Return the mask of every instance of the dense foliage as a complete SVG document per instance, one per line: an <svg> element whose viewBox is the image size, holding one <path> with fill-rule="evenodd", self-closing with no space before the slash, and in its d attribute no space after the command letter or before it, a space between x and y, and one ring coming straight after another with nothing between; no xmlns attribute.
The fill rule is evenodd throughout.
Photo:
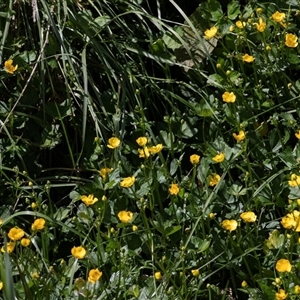
<svg viewBox="0 0 300 300"><path fill-rule="evenodd" d="M0 66L0 117L0 180L1 206L0 299L169 299L240 299L265 300L298 299L300 294L300 237L300 187L299 62L300 9L298 0L268 2L248 1L190 1L103 0L74 1L68 0L9 0L0 2Z"/></svg>

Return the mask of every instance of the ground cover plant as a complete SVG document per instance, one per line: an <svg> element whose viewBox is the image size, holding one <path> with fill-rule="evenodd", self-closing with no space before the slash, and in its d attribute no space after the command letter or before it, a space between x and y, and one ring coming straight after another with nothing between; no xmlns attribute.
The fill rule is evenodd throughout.
<svg viewBox="0 0 300 300"><path fill-rule="evenodd" d="M0 2L1 45L0 50L1 80L0 117L0 230L0 299L207 299L242 299L263 300L300 299L300 243L299 98L299 55L300 3L296 0L268 2L248 1L194 1L192 6L184 1L119 0L115 1L9 0Z"/></svg>

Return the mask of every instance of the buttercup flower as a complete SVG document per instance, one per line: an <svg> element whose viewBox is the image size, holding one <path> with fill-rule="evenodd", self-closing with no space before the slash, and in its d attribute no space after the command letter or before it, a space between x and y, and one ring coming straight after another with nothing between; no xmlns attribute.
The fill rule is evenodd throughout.
<svg viewBox="0 0 300 300"><path fill-rule="evenodd" d="M236 230L237 226L237 221L235 220L231 220L225 219L227 220L223 220L221 224L224 229L231 232L232 231Z"/></svg>
<svg viewBox="0 0 300 300"><path fill-rule="evenodd" d="M6 247L7 249L7 253L9 253L13 252L13 251L15 248L16 243L14 242L8 242L6 245L2 246L1 251L1 252L5 253L6 251Z"/></svg>
<svg viewBox="0 0 300 300"><path fill-rule="evenodd" d="M300 130L298 130L295 134L295 136L298 137L296 138L300 140Z"/></svg>
<svg viewBox="0 0 300 300"><path fill-rule="evenodd" d="M106 178L106 175L114 170L112 169L114 168L110 168L104 167L106 168L101 168L99 172L103 180L107 179Z"/></svg>
<svg viewBox="0 0 300 300"><path fill-rule="evenodd" d="M86 249L85 251L84 247L80 246L76 247L74 246L71 250L71 252L72 256L76 258L77 259L83 259L86 255Z"/></svg>
<svg viewBox="0 0 300 300"><path fill-rule="evenodd" d="M3 288L3 283L4 282L0 281L0 292Z"/></svg>
<svg viewBox="0 0 300 300"><path fill-rule="evenodd" d="M149 149L146 147L142 148L144 149L138 149L140 159L141 158L148 158L150 156Z"/></svg>
<svg viewBox="0 0 300 300"><path fill-rule="evenodd" d="M298 285L297 284L294 288L294 290L295 294L299 294L300 292L300 286Z"/></svg>
<svg viewBox="0 0 300 300"><path fill-rule="evenodd" d="M289 261L290 260L285 259L281 259L276 262L276 266L275 267L278 272L291 272L292 267Z"/></svg>
<svg viewBox="0 0 300 300"><path fill-rule="evenodd" d="M216 34L218 29L216 28L218 27L213 26L215 27L210 27L212 28L208 29L204 32L205 38L205 39L209 39L213 38Z"/></svg>
<svg viewBox="0 0 300 300"><path fill-rule="evenodd" d="M161 280L162 279L162 275L161 272L155 272L154 277L156 280Z"/></svg>
<svg viewBox="0 0 300 300"><path fill-rule="evenodd" d="M214 175L210 175L209 178L209 184L210 186L214 186L217 185L221 178L218 174L212 174Z"/></svg>
<svg viewBox="0 0 300 300"><path fill-rule="evenodd" d="M241 284L241 286L244 288L248 286L246 285L248 285L246 281L243 281Z"/></svg>
<svg viewBox="0 0 300 300"><path fill-rule="evenodd" d="M291 229L297 232L300 232L300 212L296 210L295 209L292 213L288 213L287 215L283 217L281 223L283 227L287 229Z"/></svg>
<svg viewBox="0 0 300 300"><path fill-rule="evenodd" d="M233 136L236 140L237 141L239 142L244 140L246 136L244 131L242 129L241 131L240 129L239 134L233 133Z"/></svg>
<svg viewBox="0 0 300 300"><path fill-rule="evenodd" d="M200 160L200 156L196 154L194 154L190 156L190 162L194 165L198 164Z"/></svg>
<svg viewBox="0 0 300 300"><path fill-rule="evenodd" d="M191 270L191 272L194 277L198 277L200 273L199 270L200 269L195 269Z"/></svg>
<svg viewBox="0 0 300 300"><path fill-rule="evenodd" d="M136 141L139 146L141 146L141 147L146 145L148 140L147 139L146 137L139 137Z"/></svg>
<svg viewBox="0 0 300 300"><path fill-rule="evenodd" d="M296 175L297 174L292 174L289 181L288 180L288 184L292 187L295 187L300 185L300 176Z"/></svg>
<svg viewBox="0 0 300 300"><path fill-rule="evenodd" d="M288 293L287 295L286 292L282 289L281 289L278 291L280 292L275 294L276 300L284 300L288 297Z"/></svg>
<svg viewBox="0 0 300 300"><path fill-rule="evenodd" d="M89 272L88 281L91 283L95 284L97 280L98 281L102 276L102 272L97 269L91 269Z"/></svg>
<svg viewBox="0 0 300 300"><path fill-rule="evenodd" d="M4 65L5 69L6 72L12 74L18 69L18 65L14 66L13 65L13 60L11 59L6 61L5 61Z"/></svg>
<svg viewBox="0 0 300 300"><path fill-rule="evenodd" d="M248 54L246 54L242 56L242 60L245 62L250 63L254 61L256 59L254 57Z"/></svg>
<svg viewBox="0 0 300 300"><path fill-rule="evenodd" d="M31 229L34 231L40 230L44 229L46 221L44 221L46 220L42 218L38 218L38 220L37 218L31 226Z"/></svg>
<svg viewBox="0 0 300 300"><path fill-rule="evenodd" d="M234 93L233 92L229 92L225 91L227 92L223 93L222 98L224 102L229 103L234 103L236 99L236 97Z"/></svg>
<svg viewBox="0 0 300 300"><path fill-rule="evenodd" d="M132 231L134 232L138 230L138 227L135 225L132 226Z"/></svg>
<svg viewBox="0 0 300 300"><path fill-rule="evenodd" d="M209 214L210 219L214 219L216 214L212 212Z"/></svg>
<svg viewBox="0 0 300 300"><path fill-rule="evenodd" d="M31 242L30 239L26 238L22 238L20 242L23 247L28 247L29 246Z"/></svg>
<svg viewBox="0 0 300 300"><path fill-rule="evenodd" d="M125 178L120 182L120 186L123 187L127 188L131 187L134 183L135 182L135 178L133 175L132 177L127 177Z"/></svg>
<svg viewBox="0 0 300 300"><path fill-rule="evenodd" d="M178 184L176 184L172 183L169 189L169 193L172 195L176 195L178 194L180 189L179 188Z"/></svg>
<svg viewBox="0 0 300 300"><path fill-rule="evenodd" d="M133 213L129 211L120 211L118 214L118 216L119 220L123 223L129 223L133 218Z"/></svg>
<svg viewBox="0 0 300 300"><path fill-rule="evenodd" d="M285 37L285 45L288 47L294 48L298 46L298 37L296 35L289 33L287 33Z"/></svg>
<svg viewBox="0 0 300 300"><path fill-rule="evenodd" d="M272 15L272 19L276 22L280 23L281 22L285 19L285 13L281 13L278 11L277 11Z"/></svg>
<svg viewBox="0 0 300 300"><path fill-rule="evenodd" d="M19 240L24 236L25 232L21 229L17 227L14 227L13 229L12 227L8 233L8 237L13 241L17 241Z"/></svg>
<svg viewBox="0 0 300 300"><path fill-rule="evenodd" d="M114 149L120 146L121 141L116 137L111 137L108 141L108 143L107 147L111 149Z"/></svg>
<svg viewBox="0 0 300 300"><path fill-rule="evenodd" d="M236 26L240 29L244 28L246 24L246 23L241 21L237 21L236 24Z"/></svg>
<svg viewBox="0 0 300 300"><path fill-rule="evenodd" d="M158 144L155 146L149 147L148 149L151 154L156 154L160 152L163 148L163 145L162 144Z"/></svg>
<svg viewBox="0 0 300 300"><path fill-rule="evenodd" d="M88 195L90 196L82 195L80 199L84 202L86 206L88 206L92 205L98 201L98 198L94 197L94 195L92 194Z"/></svg>
<svg viewBox="0 0 300 300"><path fill-rule="evenodd" d="M250 212L245 212L240 215L240 216L243 221L244 219L244 221L249 223L254 222L256 221L257 217L255 214L256 213Z"/></svg>
<svg viewBox="0 0 300 300"><path fill-rule="evenodd" d="M212 158L213 161L217 163L219 163L223 162L225 158L225 154L224 153L220 153L218 154Z"/></svg>
<svg viewBox="0 0 300 300"><path fill-rule="evenodd" d="M264 31L266 27L266 23L264 22L262 18L259 18L259 23L253 23L256 25L256 29L260 32L263 32Z"/></svg>

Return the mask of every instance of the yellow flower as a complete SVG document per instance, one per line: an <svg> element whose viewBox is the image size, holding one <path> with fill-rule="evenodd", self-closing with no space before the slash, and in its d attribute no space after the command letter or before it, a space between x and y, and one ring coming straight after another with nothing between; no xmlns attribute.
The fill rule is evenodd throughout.
<svg viewBox="0 0 300 300"><path fill-rule="evenodd" d="M234 93L233 92L229 92L225 91L227 92L223 93L222 98L224 102L229 103L234 103L236 99L236 97Z"/></svg>
<svg viewBox="0 0 300 300"><path fill-rule="evenodd" d="M210 219L214 219L216 214L211 212L209 215Z"/></svg>
<svg viewBox="0 0 300 300"><path fill-rule="evenodd" d="M34 231L40 230L44 229L46 221L44 221L46 220L42 218L38 218L38 220L37 218L31 226L31 229Z"/></svg>
<svg viewBox="0 0 300 300"><path fill-rule="evenodd" d="M37 207L37 204L34 202L31 203L31 207L34 211Z"/></svg>
<svg viewBox="0 0 300 300"><path fill-rule="evenodd" d="M135 225L132 226L132 231L134 232L138 230L138 227Z"/></svg>
<svg viewBox="0 0 300 300"><path fill-rule="evenodd" d="M288 214L282 218L281 222L282 226L286 229L294 229L296 227L297 223L297 221L295 219L293 214Z"/></svg>
<svg viewBox="0 0 300 300"><path fill-rule="evenodd" d="M229 28L230 33L231 32L234 31L234 26L232 24Z"/></svg>
<svg viewBox="0 0 300 300"><path fill-rule="evenodd" d="M163 145L162 144L158 144L155 146L149 147L148 149L151 154L156 154L160 152L163 148Z"/></svg>
<svg viewBox="0 0 300 300"><path fill-rule="evenodd" d="M106 178L106 175L114 170L112 169L114 168L110 168L104 167L106 168L101 168L99 172L103 180L107 179Z"/></svg>
<svg viewBox="0 0 300 300"><path fill-rule="evenodd" d="M276 262L276 266L275 267L278 272L291 272L292 267L289 261L290 260L285 259L281 259Z"/></svg>
<svg viewBox="0 0 300 300"><path fill-rule="evenodd" d="M218 28L214 26L215 27L210 27L212 28L208 29L204 32L205 38L205 39L209 39L213 38L216 34L218 30Z"/></svg>
<svg viewBox="0 0 300 300"><path fill-rule="evenodd" d="M198 164L200 160L200 156L196 154L194 154L190 156L190 162L194 165Z"/></svg>
<svg viewBox="0 0 300 300"><path fill-rule="evenodd" d="M242 141L244 140L246 136L244 131L242 130L238 132L240 133L239 134L233 133L233 137L237 140L236 141L240 142L238 141Z"/></svg>
<svg viewBox="0 0 300 300"><path fill-rule="evenodd" d="M37 273L39 272L33 272L30 274L33 279L37 279L41 276Z"/></svg>
<svg viewBox="0 0 300 300"><path fill-rule="evenodd" d="M241 286L244 288L248 286L246 285L248 285L246 281L243 281L241 284Z"/></svg>
<svg viewBox="0 0 300 300"><path fill-rule="evenodd" d="M299 294L300 292L300 286L298 285L295 286L295 291L294 289L295 294Z"/></svg>
<svg viewBox="0 0 300 300"><path fill-rule="evenodd" d="M21 229L17 227L14 227L13 229L12 227L8 233L8 237L13 241L17 241L19 240L24 236L25 232Z"/></svg>
<svg viewBox="0 0 300 300"><path fill-rule="evenodd" d="M76 247L75 246L71 249L71 253L73 256L74 257L78 259L83 259L86 255L86 249L85 251L84 247L80 246Z"/></svg>
<svg viewBox="0 0 300 300"><path fill-rule="evenodd" d="M223 162L225 158L225 154L224 153L220 153L218 154L212 158L213 161L217 163L219 163Z"/></svg>
<svg viewBox="0 0 300 300"><path fill-rule="evenodd" d="M260 32L263 32L264 31L266 27L266 23L264 22L262 18L259 18L259 23L253 23L256 25L256 29Z"/></svg>
<svg viewBox="0 0 300 300"><path fill-rule="evenodd" d="M241 29L245 27L246 23L241 21L238 21L235 23L238 28Z"/></svg>
<svg viewBox="0 0 300 300"><path fill-rule="evenodd" d="M119 146L121 142L117 137L111 137L108 141L108 143L107 147L111 149L115 149L115 148L119 147Z"/></svg>
<svg viewBox="0 0 300 300"><path fill-rule="evenodd" d="M300 140L300 130L297 130L299 131L295 133L295 136L298 137L296 138Z"/></svg>
<svg viewBox="0 0 300 300"><path fill-rule="evenodd" d="M154 277L156 280L161 280L162 279L162 275L161 272L155 272Z"/></svg>
<svg viewBox="0 0 300 300"><path fill-rule="evenodd" d="M292 174L290 178L291 180L288 181L288 183L291 187L295 187L300 185L300 176L296 175L297 174Z"/></svg>
<svg viewBox="0 0 300 300"><path fill-rule="evenodd" d="M268 44L266 47L267 52L268 51L272 50L271 49L271 48Z"/></svg>
<svg viewBox="0 0 300 300"><path fill-rule="evenodd" d="M123 223L129 223L133 218L133 213L129 211L120 211L118 214L118 216L119 220Z"/></svg>
<svg viewBox="0 0 300 300"><path fill-rule="evenodd" d="M216 69L217 67L218 69L222 67L223 66L219 63L217 63L216 65Z"/></svg>
<svg viewBox="0 0 300 300"><path fill-rule="evenodd" d="M140 159L141 158L148 158L150 155L148 147L144 147L143 149L138 149Z"/></svg>
<svg viewBox="0 0 300 300"><path fill-rule="evenodd" d="M98 281L102 276L102 272L97 269L91 269L89 272L88 281L91 283L95 284L97 280Z"/></svg>
<svg viewBox="0 0 300 300"><path fill-rule="evenodd" d="M4 65L5 67L5 71L8 73L12 74L18 69L18 65L14 66L13 65L13 60L11 59L6 61L5 61Z"/></svg>
<svg viewBox="0 0 300 300"><path fill-rule="evenodd" d="M141 146L141 147L146 145L148 141L146 137L139 137L136 141L139 146Z"/></svg>
<svg viewBox="0 0 300 300"><path fill-rule="evenodd" d="M256 213L250 212L245 212L240 215L240 216L243 221L244 219L244 221L249 223L254 222L256 221L257 217L255 214Z"/></svg>
<svg viewBox="0 0 300 300"><path fill-rule="evenodd" d="M285 18L285 13L281 13L278 11L276 11L272 16L272 17L274 21L279 23L283 21Z"/></svg>
<svg viewBox="0 0 300 300"><path fill-rule="evenodd" d="M256 10L257 14L261 14L263 10L262 8L257 8Z"/></svg>
<svg viewBox="0 0 300 300"><path fill-rule="evenodd" d="M246 54L242 56L242 60L245 62L250 63L254 61L256 59L254 57L248 54Z"/></svg>
<svg viewBox="0 0 300 300"><path fill-rule="evenodd" d="M287 33L285 37L285 45L288 47L294 48L298 46L298 37L296 35L289 33Z"/></svg>
<svg viewBox="0 0 300 300"><path fill-rule="evenodd" d="M84 202L86 206L88 206L92 205L98 201L98 198L94 197L94 195L92 194L88 195L90 196L82 195L80 199Z"/></svg>
<svg viewBox="0 0 300 300"><path fill-rule="evenodd" d="M180 189L179 188L178 184L176 184L172 183L169 189L169 193L172 195L176 195L178 194Z"/></svg>
<svg viewBox="0 0 300 300"><path fill-rule="evenodd" d="M29 246L31 242L30 239L26 238L22 238L20 242L23 247L28 247Z"/></svg>
<svg viewBox="0 0 300 300"><path fill-rule="evenodd" d="M300 212L296 210L292 211L294 212L288 214L284 217L282 219L281 223L284 228L288 229L292 229L297 232L299 232L300 230Z"/></svg>
<svg viewBox="0 0 300 300"><path fill-rule="evenodd" d="M281 289L278 291L280 292L275 294L276 300L285 300L288 296L283 289Z"/></svg>
<svg viewBox="0 0 300 300"><path fill-rule="evenodd" d="M217 185L221 178L218 174L212 174L214 175L210 175L209 178L209 184L210 186L214 186Z"/></svg>
<svg viewBox="0 0 300 300"><path fill-rule="evenodd" d="M191 272L194 277L198 277L200 274L199 269L194 269L192 270L191 271Z"/></svg>
<svg viewBox="0 0 300 300"><path fill-rule="evenodd" d="M15 248L16 243L14 242L8 242L6 245L2 246L1 251L1 252L5 253L6 251L6 246L7 248L7 253L9 253L13 252L13 251Z"/></svg>
<svg viewBox="0 0 300 300"><path fill-rule="evenodd" d="M224 229L230 231L230 232L236 230L237 226L237 221L235 220L231 220L225 219L227 220L223 220L221 224Z"/></svg>
<svg viewBox="0 0 300 300"><path fill-rule="evenodd" d="M0 292L3 288L3 283L4 282L0 281Z"/></svg>
<svg viewBox="0 0 300 300"><path fill-rule="evenodd" d="M131 177L127 177L123 179L120 183L120 186L123 187L129 188L130 187L134 184L135 180L135 177L133 176Z"/></svg>

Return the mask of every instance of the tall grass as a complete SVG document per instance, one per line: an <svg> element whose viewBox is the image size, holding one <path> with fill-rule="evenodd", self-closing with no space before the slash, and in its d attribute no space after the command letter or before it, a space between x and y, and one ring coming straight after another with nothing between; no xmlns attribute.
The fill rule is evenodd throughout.
<svg viewBox="0 0 300 300"><path fill-rule="evenodd" d="M298 14L296 2L258 3L250 0L245 6L236 1L203 1L191 12L185 3L178 1L28 1L1 3L0 21L3 29L0 48L0 62L5 65L1 73L0 175L2 252L0 258L2 290L1 299L241 299L297 299L299 293L298 264L299 175L298 168L299 113L298 50Z"/></svg>

